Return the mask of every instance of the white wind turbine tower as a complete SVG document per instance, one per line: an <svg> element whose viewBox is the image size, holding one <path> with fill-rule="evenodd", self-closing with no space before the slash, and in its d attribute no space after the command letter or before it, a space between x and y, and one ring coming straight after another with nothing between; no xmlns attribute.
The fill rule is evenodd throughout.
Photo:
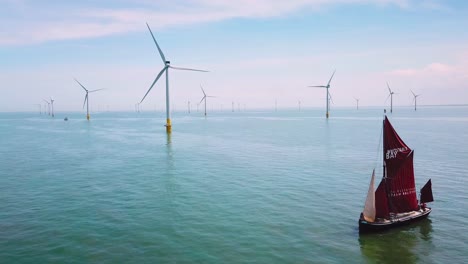
<svg viewBox="0 0 468 264"><path fill-rule="evenodd" d="M322 88L326 88L326 118L329 118L329 114L330 106L329 106L330 104L331 96L329 92L330 85L332 78L333 78L336 71L337 70L335 70L332 75L327 85L323 86L307 86L310 87L315 87Z"/></svg>
<svg viewBox="0 0 468 264"><path fill-rule="evenodd" d="M416 94L411 90L410 90L414 97L413 99L414 103L414 109L416 112L417 102L417 97L421 95L422 94Z"/></svg>
<svg viewBox="0 0 468 264"><path fill-rule="evenodd" d="M135 112L140 113L140 105L141 104L137 103L135 105Z"/></svg>
<svg viewBox="0 0 468 264"><path fill-rule="evenodd" d="M47 103L47 105L48 115L50 115L50 102L46 101L48 100L43 99L43 101Z"/></svg>
<svg viewBox="0 0 468 264"><path fill-rule="evenodd" d="M200 86L202 91L204 95L199 103L199 104L203 102L204 100L204 107L205 111L204 113L205 117L207 116L206 105L207 104L206 100L207 102L206 98L209 97L216 97L214 96L208 96L205 92L201 84Z"/></svg>
<svg viewBox="0 0 468 264"><path fill-rule="evenodd" d="M170 114L171 116L170 107L169 84L169 68L180 70L194 71L203 72L207 72L209 71L195 69L175 67L170 65L170 61L166 60L166 59L155 38L147 22L146 24L154 41L156 45L162 60L165 66L164 67L159 73L146 93L140 103L144 100L153 87L165 71L166 73L166 132L169 133L171 132L171 123Z"/></svg>
<svg viewBox="0 0 468 264"><path fill-rule="evenodd" d="M391 102L391 107L390 111L392 114L393 104L393 94L395 94L390 88L388 82L387 83L387 87L389 91L389 94L386 100L387 101L390 96Z"/></svg>
<svg viewBox="0 0 468 264"><path fill-rule="evenodd" d="M94 90L89 90L84 87L77 79L73 79L85 90L86 93L83 105L83 109L86 104L87 114L87 120L90 120L89 109L89 99L88 94L94 92L101 90L103 90L103 88Z"/></svg>
<svg viewBox="0 0 468 264"><path fill-rule="evenodd" d="M354 98L356 101L356 108L358 111L359 107L359 100L361 99L357 98L354 97Z"/></svg>
<svg viewBox="0 0 468 264"><path fill-rule="evenodd" d="M53 118L54 116L54 102L55 100L51 97L50 96L51 106L51 112Z"/></svg>

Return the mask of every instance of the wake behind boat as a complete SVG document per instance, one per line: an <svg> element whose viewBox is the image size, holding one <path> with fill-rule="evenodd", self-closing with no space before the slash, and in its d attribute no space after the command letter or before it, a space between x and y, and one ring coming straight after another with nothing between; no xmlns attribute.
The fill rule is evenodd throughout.
<svg viewBox="0 0 468 264"><path fill-rule="evenodd" d="M430 178L421 190L421 194L419 203L416 197L416 192L413 161L413 157L414 151L406 145L396 132L386 116L383 122L383 176L376 190L374 190L375 169L373 172L364 209L360 216L359 223L359 232L382 230L412 222L427 217L433 209L426 207L426 203L433 201L431 182Z"/></svg>

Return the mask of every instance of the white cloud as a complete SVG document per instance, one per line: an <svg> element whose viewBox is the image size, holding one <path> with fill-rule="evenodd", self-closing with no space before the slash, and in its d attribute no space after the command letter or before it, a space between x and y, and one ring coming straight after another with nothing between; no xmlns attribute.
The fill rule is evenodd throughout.
<svg viewBox="0 0 468 264"><path fill-rule="evenodd" d="M385 73L386 78L392 81L395 86L404 91L407 97L411 97L409 90L413 90L417 93L422 93L426 104L466 104L468 88L468 53L462 53L454 63L445 63L435 62L416 68L410 68L396 69Z"/></svg>
<svg viewBox="0 0 468 264"><path fill-rule="evenodd" d="M220 0L193 0L184 2L179 1L156 3L142 1L136 2L119 1L115 3L125 3L125 7L111 8L105 6L101 8L82 6L67 6L67 3L38 3L23 1L15 2L11 1L7 2L0 20L4 28L0 33L0 45L16 45L41 43L49 41L98 37L135 31L146 30L141 25L143 21L147 21L157 29L183 25L212 22L235 18L265 18L286 15L299 10L310 9L317 9L330 6L347 4L390 5L406 8L411 4L411 0L295 0L283 1L259 0L255 1L243 0L238 1Z"/></svg>

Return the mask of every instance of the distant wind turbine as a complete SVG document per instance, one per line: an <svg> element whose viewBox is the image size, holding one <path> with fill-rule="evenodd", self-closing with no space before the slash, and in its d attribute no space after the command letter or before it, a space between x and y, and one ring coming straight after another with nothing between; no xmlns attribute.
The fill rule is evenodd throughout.
<svg viewBox="0 0 468 264"><path fill-rule="evenodd" d="M141 104L137 103L135 105L135 112L140 113L140 105Z"/></svg>
<svg viewBox="0 0 468 264"><path fill-rule="evenodd" d="M300 112L301 110L301 102L302 101L298 100L298 106Z"/></svg>
<svg viewBox="0 0 468 264"><path fill-rule="evenodd" d="M387 87L389 91L389 94L386 100L387 101L390 96L391 103L391 107L390 111L392 114L393 102L393 94L395 94L390 88L388 82L387 83Z"/></svg>
<svg viewBox="0 0 468 264"><path fill-rule="evenodd" d="M51 112L53 118L54 116L54 102L55 100L51 97L50 96L51 106Z"/></svg>
<svg viewBox="0 0 468 264"><path fill-rule="evenodd" d="M94 90L89 90L84 87L77 79L73 79L85 90L86 94L84 100L83 107L83 109L86 104L87 113L87 117L86 115L87 120L90 120L89 109L89 99L88 94L94 92L101 90L103 90L103 88Z"/></svg>
<svg viewBox="0 0 468 264"><path fill-rule="evenodd" d="M190 101L188 101L188 111L189 115L191 112L190 105Z"/></svg>
<svg viewBox="0 0 468 264"><path fill-rule="evenodd" d="M358 111L359 107L359 98L354 98L356 101L356 108Z"/></svg>
<svg viewBox="0 0 468 264"><path fill-rule="evenodd" d="M413 99L414 103L414 108L415 112L417 108L417 97L421 95L422 94L416 94L411 90L410 90L414 97Z"/></svg>
<svg viewBox="0 0 468 264"><path fill-rule="evenodd" d="M329 106L330 104L331 96L329 92L330 85L332 78L333 78L336 71L337 70L335 70L332 75L328 83L324 86L325 85L317 86L308 86L311 87L326 88L326 118L329 118L329 114L330 106Z"/></svg>
<svg viewBox="0 0 468 264"><path fill-rule="evenodd" d="M146 93L142 99L140 103L144 100L153 87L165 71L166 73L166 132L169 133L171 132L171 121L170 117L171 113L170 108L169 83L169 68L180 70L194 71L203 72L207 72L209 71L195 69L175 67L170 65L170 61L166 60L166 59L155 38L147 22L146 24L154 41L156 45L162 60L165 66L164 67L159 73Z"/></svg>
<svg viewBox="0 0 468 264"><path fill-rule="evenodd" d="M234 112L234 102L232 102L232 112Z"/></svg>
<svg viewBox="0 0 468 264"><path fill-rule="evenodd" d="M46 102L47 103L48 115L50 115L50 102L46 101L48 100L43 99L45 103Z"/></svg>
<svg viewBox="0 0 468 264"><path fill-rule="evenodd" d="M204 115L207 116L206 106L207 102L206 98L209 97L216 97L214 96L208 96L205 92L202 86L203 85L200 85L201 91L202 89L203 95L204 95L199 103L199 104L203 102L204 100L204 108L205 110Z"/></svg>

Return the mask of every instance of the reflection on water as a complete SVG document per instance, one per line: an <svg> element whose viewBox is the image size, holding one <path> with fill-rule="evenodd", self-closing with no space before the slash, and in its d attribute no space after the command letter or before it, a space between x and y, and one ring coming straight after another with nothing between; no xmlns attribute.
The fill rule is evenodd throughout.
<svg viewBox="0 0 468 264"><path fill-rule="evenodd" d="M419 226L420 230L421 238L426 241L430 241L432 238L432 223L431 219L428 218L421 222Z"/></svg>
<svg viewBox="0 0 468 264"><path fill-rule="evenodd" d="M430 219L423 219L423 220L405 227L397 228L382 233L360 234L358 239L360 244L361 252L365 258L372 263L416 263L422 260L417 256L421 256L421 252L425 252L430 253L431 243L432 224Z"/></svg>

